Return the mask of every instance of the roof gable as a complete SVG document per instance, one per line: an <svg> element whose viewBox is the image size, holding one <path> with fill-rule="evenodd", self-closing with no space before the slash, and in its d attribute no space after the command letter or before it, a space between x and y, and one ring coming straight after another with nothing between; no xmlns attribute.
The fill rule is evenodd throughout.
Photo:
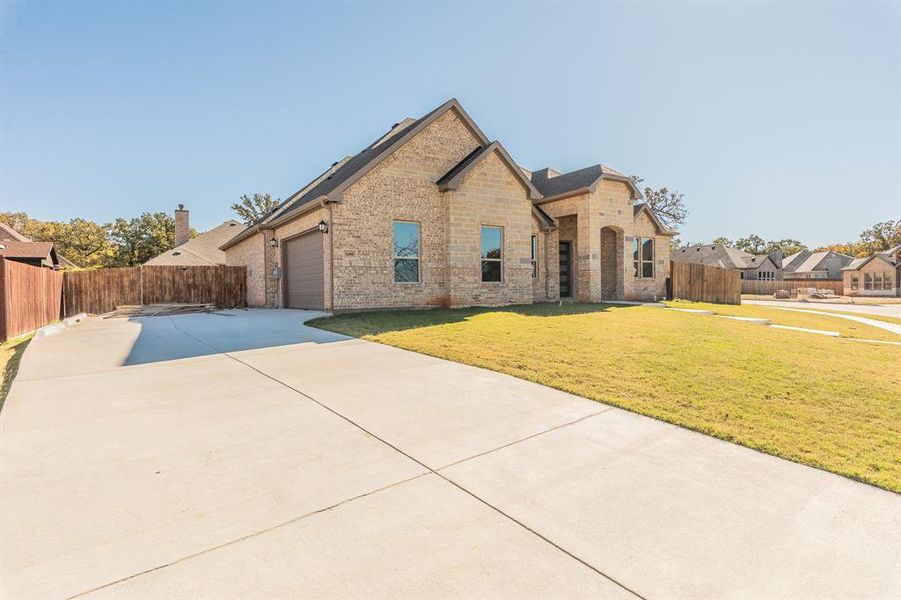
<svg viewBox="0 0 901 600"><path fill-rule="evenodd" d="M625 183L630 190L631 198L635 200L642 198L641 192L630 178L615 170L605 165L597 164L567 173L551 176L550 171L557 172L547 168L532 172L532 181L546 199L552 199L556 196L573 193L579 191L586 193L595 191L603 179Z"/></svg>
<svg viewBox="0 0 901 600"><path fill-rule="evenodd" d="M145 265L154 266L177 265L225 265L225 255L220 246L234 237L236 231L240 230L240 222L229 220L210 230L198 235L184 243L145 262Z"/></svg>
<svg viewBox="0 0 901 600"><path fill-rule="evenodd" d="M678 232L669 229L664 225L649 206L647 203L641 203L633 205L633 220L637 220L642 214L646 215L655 227L660 235L674 235Z"/></svg>
<svg viewBox="0 0 901 600"><path fill-rule="evenodd" d="M496 154L527 192L530 199L535 200L542 196L538 190L515 163L506 150L497 140L490 144L476 149L436 181L440 191L457 190L468 172L486 157Z"/></svg>

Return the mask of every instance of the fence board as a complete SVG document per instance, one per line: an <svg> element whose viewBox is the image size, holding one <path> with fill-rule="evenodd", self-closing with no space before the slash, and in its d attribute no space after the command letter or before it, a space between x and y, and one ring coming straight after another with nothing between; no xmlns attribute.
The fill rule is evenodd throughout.
<svg viewBox="0 0 901 600"><path fill-rule="evenodd" d="M741 304L741 282L738 270L721 268L705 265L681 262L671 261L670 268L672 297L687 300L731 304Z"/></svg>
<svg viewBox="0 0 901 600"><path fill-rule="evenodd" d="M741 281L741 293L746 294L771 295L778 290L788 290L792 295L796 294L798 290L808 288L827 289L831 290L837 295L843 295L843 280L805 279L788 279L769 281L749 280Z"/></svg>
<svg viewBox="0 0 901 600"><path fill-rule="evenodd" d="M63 273L43 267L39 267L0 258L0 341L32 331L60 319L62 314L62 299Z"/></svg>
<svg viewBox="0 0 901 600"><path fill-rule="evenodd" d="M65 299L65 315L70 316L81 313L101 314L115 310L117 306L141 304L141 267L127 267L123 268L71 271L65 273L64 289Z"/></svg>
<svg viewBox="0 0 901 600"><path fill-rule="evenodd" d="M209 303L221 308L246 307L246 268L241 266L143 266L135 267L66 272L65 283L65 313L70 316L82 312L100 314L115 310L118 306L163 303Z"/></svg>

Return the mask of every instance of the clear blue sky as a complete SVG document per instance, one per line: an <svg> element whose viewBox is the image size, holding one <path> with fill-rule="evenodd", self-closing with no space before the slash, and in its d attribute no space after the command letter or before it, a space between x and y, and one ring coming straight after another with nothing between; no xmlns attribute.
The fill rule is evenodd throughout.
<svg viewBox="0 0 901 600"><path fill-rule="evenodd" d="M599 162L683 192L691 212L681 238L689 242L754 233L769 239L792 237L812 245L855 239L862 229L878 221L901 218L901 3L713 3L481 4L131 3L2 3L0 79L0 211L24 211L41 220L82 216L99 221L188 205L194 227L203 231L232 216L229 206L240 194L266 191L283 198L340 157L357 152L404 116L417 116L456 96L489 137L501 140L521 165L569 170Z"/></svg>

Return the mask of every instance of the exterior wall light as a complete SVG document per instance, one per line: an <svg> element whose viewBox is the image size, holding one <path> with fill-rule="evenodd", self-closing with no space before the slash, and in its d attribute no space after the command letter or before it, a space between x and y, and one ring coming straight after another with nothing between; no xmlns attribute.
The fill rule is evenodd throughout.
<svg viewBox="0 0 901 600"><path fill-rule="evenodd" d="M323 220L321 220L318 224L319 231L323 234L329 233L328 232L329 228L327 222Z"/></svg>
<svg viewBox="0 0 901 600"><path fill-rule="evenodd" d="M270 241L270 243L271 247L275 248L278 247L279 243L279 242L276 238L272 238Z"/></svg>

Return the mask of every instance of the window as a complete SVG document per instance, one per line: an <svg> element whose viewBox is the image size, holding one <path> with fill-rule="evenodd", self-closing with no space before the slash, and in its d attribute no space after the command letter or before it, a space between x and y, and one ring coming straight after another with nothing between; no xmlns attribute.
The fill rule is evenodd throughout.
<svg viewBox="0 0 901 600"><path fill-rule="evenodd" d="M864 290L870 290L874 289L873 285L873 275L870 273L864 273Z"/></svg>
<svg viewBox="0 0 901 600"><path fill-rule="evenodd" d="M859 276L857 275L852 275L851 277L851 281L850 286L852 290L858 290L859 288Z"/></svg>
<svg viewBox="0 0 901 600"><path fill-rule="evenodd" d="M633 239L633 276L640 278L654 278L654 240L650 238L643 238L637 237Z"/></svg>
<svg viewBox="0 0 901 600"><path fill-rule="evenodd" d="M533 278L537 278L539 274L538 269L538 235L531 235L531 254L532 276Z"/></svg>
<svg viewBox="0 0 901 600"><path fill-rule="evenodd" d="M393 228L394 281L404 283L419 283L420 234L420 227L418 223L399 221L394 221Z"/></svg>
<svg viewBox="0 0 901 600"><path fill-rule="evenodd" d="M884 290L890 290L894 289L894 286L892 273L886 272L884 275Z"/></svg>
<svg viewBox="0 0 901 600"><path fill-rule="evenodd" d="M481 231L481 282L502 282L502 230L500 227L482 226Z"/></svg>
<svg viewBox="0 0 901 600"><path fill-rule="evenodd" d="M874 289L879 290L883 289L883 273L875 273L874 276Z"/></svg>
<svg viewBox="0 0 901 600"><path fill-rule="evenodd" d="M757 271L757 279L761 281L773 281L775 278L775 273L768 271Z"/></svg>

